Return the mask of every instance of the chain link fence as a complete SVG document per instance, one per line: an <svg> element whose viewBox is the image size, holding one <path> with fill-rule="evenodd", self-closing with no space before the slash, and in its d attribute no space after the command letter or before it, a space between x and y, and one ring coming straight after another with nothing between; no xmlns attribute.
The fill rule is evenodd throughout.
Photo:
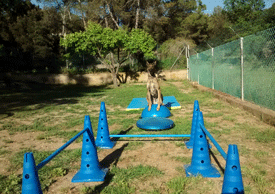
<svg viewBox="0 0 275 194"><path fill-rule="evenodd" d="M201 85L221 91L244 100L250 101L273 110L275 110L275 27L274 27L240 39L219 46L196 54L191 55L188 61L189 71L189 80L198 82Z"/></svg>

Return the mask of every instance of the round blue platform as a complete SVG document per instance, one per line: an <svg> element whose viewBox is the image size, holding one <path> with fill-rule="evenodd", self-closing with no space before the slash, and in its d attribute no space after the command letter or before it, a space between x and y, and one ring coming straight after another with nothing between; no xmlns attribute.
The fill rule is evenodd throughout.
<svg viewBox="0 0 275 194"><path fill-rule="evenodd" d="M171 116L171 112L170 111L167 107L162 105L160 106L160 110L158 111L156 110L158 105L157 104L153 104L150 111L148 111L148 106L146 106L146 107L143 111L141 115L141 118L154 117L161 117L165 118Z"/></svg>
<svg viewBox="0 0 275 194"><path fill-rule="evenodd" d="M174 126L174 122L170 119L161 117L147 117L145 118L141 118L143 119L138 120L136 124L139 128L147 130L163 130L172 128Z"/></svg>

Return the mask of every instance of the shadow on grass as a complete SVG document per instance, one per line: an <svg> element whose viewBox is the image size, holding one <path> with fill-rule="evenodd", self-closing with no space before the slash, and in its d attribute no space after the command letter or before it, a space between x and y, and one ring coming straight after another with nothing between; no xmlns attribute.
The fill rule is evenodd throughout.
<svg viewBox="0 0 275 194"><path fill-rule="evenodd" d="M210 154L213 158L218 166L224 175L225 170L221 165L220 163L214 154L211 150L210 148L209 151Z"/></svg>
<svg viewBox="0 0 275 194"><path fill-rule="evenodd" d="M125 143L121 148L117 149L113 152L104 158L100 163L102 166L110 168L111 164L113 164L113 166L116 166L121 155L124 150L128 145L128 143ZM114 174L113 174L109 171L103 183L101 184L96 186L91 193L91 194L95 193L99 193L106 187L110 184L114 176Z"/></svg>
<svg viewBox="0 0 275 194"><path fill-rule="evenodd" d="M1 97L0 106L0 119L10 117L14 115L13 111L26 111L30 109L26 106L37 105L32 110L36 110L44 108L45 106L54 105L56 106L66 104L76 104L80 100L77 100L78 97L82 97L88 94L92 97L95 96L101 96L106 89L103 89L107 86L102 86L98 87L94 86L74 85L54 85L44 84L32 82L14 82L8 87L0 88L0 99Z"/></svg>
<svg viewBox="0 0 275 194"><path fill-rule="evenodd" d="M118 134L119 135L124 135L128 133L133 127L134 126L129 127L128 129L120 131ZM115 138L111 138L111 141L117 141L121 138L117 137L113 137Z"/></svg>

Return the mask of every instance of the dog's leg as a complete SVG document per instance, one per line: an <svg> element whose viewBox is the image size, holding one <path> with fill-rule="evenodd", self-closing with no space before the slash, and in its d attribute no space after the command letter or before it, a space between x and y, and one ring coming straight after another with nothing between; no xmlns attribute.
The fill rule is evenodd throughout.
<svg viewBox="0 0 275 194"><path fill-rule="evenodd" d="M164 104L163 103L163 96L162 96L160 88L158 90L158 102L157 111L161 110L160 109L160 105Z"/></svg>
<svg viewBox="0 0 275 194"><path fill-rule="evenodd" d="M150 111L151 110L152 102L150 91L148 89L146 99L147 99L148 105L148 111Z"/></svg>

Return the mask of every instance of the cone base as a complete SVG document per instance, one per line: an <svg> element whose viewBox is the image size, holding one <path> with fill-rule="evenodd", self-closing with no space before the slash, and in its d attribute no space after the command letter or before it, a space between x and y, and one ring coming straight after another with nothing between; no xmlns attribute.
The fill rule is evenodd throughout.
<svg viewBox="0 0 275 194"><path fill-rule="evenodd" d="M80 171L77 173L76 173L74 177L73 177L71 182L75 183L80 182L100 182L104 181L107 173L109 169L107 168L103 168L98 171L94 172L87 174L89 173L83 173Z"/></svg>
<svg viewBox="0 0 275 194"><path fill-rule="evenodd" d="M207 168L202 170L200 169L194 168L190 165L184 165L185 170L186 174L186 177L195 176L195 177L199 175L201 175L205 178L216 178L220 177L220 174L218 170L211 164L212 165Z"/></svg>
<svg viewBox="0 0 275 194"><path fill-rule="evenodd" d="M111 140L107 141L95 141L96 147L98 147L104 149L111 149L115 146L116 142L114 141L109 141Z"/></svg>
<svg viewBox="0 0 275 194"><path fill-rule="evenodd" d="M188 150L189 149L193 149L193 146L194 142L186 141L184 142Z"/></svg>
<svg viewBox="0 0 275 194"><path fill-rule="evenodd" d="M231 193L244 194L244 190L243 185L237 185L238 183L236 185L236 182L227 182L227 184L225 187L223 184L222 193L223 194L229 194Z"/></svg>

